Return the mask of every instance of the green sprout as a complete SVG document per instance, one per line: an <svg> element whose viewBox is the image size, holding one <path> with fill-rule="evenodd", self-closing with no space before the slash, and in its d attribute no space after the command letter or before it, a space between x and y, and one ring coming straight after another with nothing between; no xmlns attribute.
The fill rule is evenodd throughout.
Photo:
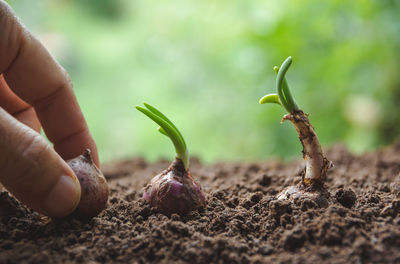
<svg viewBox="0 0 400 264"><path fill-rule="evenodd" d="M170 138L175 147L176 153L177 158L181 159L183 163L186 170L188 169L189 165L189 158L187 147L184 139L182 135L175 125L160 111L156 108L146 103L144 103L145 108L140 106L136 106L136 109L142 112L160 126L158 130L160 133Z"/></svg>
<svg viewBox="0 0 400 264"><path fill-rule="evenodd" d="M260 104L270 103L274 103L278 104L282 106L286 109L288 113L300 110L296 103L291 93L286 80L285 76L288 70L292 63L292 58L289 56L283 63L280 68L276 66L274 67L274 71L277 73L276 86L278 94L268 94L262 97L259 101Z"/></svg>
<svg viewBox="0 0 400 264"><path fill-rule="evenodd" d="M202 191L200 184L194 180L188 169L189 165L188 153L185 141L182 135L175 125L160 111L156 108L144 102L144 107L136 106L137 109L146 115L160 126L157 131L170 138L175 147L176 153L176 158L169 167L151 179L150 183L144 188L143 197L149 204L160 212L169 215L176 213L180 215L184 215L191 211L200 208L206 207L206 199Z"/></svg>
<svg viewBox="0 0 400 264"><path fill-rule="evenodd" d="M327 160L323 154L322 149L314 129L310 123L308 117L308 115L303 112L296 103L291 93L285 76L292 63L292 59L290 56L282 63L281 67L274 66L274 70L277 74L276 85L277 93L269 94L262 97L259 101L260 104L271 103L278 104L285 108L288 113L283 117L282 122L288 120L292 122L296 129L303 147L303 157L306 162L306 166L302 182L305 185L309 185L313 184L323 185L328 169L332 166L331 162Z"/></svg>

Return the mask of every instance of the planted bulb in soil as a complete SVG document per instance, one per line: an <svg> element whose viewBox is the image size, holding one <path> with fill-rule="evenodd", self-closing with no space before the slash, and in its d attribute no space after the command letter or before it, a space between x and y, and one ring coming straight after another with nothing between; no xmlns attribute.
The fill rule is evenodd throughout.
<svg viewBox="0 0 400 264"><path fill-rule="evenodd" d="M105 178L102 172L97 167L94 163L92 159L90 150L87 148L83 154L67 162L74 172L78 179L80 183L81 187L81 199L74 213L80 216L90 218L96 216L105 208L108 198L109 191L108 190L108 186Z"/></svg>
<svg viewBox="0 0 400 264"><path fill-rule="evenodd" d="M330 194L323 184L321 185L313 183L309 185L303 184L305 183L301 182L294 186L290 186L286 188L277 195L277 200L288 200L305 199L309 199L315 202L319 207L324 208L328 207L330 200Z"/></svg>
<svg viewBox="0 0 400 264"><path fill-rule="evenodd" d="M184 215L194 210L205 207L206 203L206 200L200 185L196 182L185 168L181 159L176 158L174 162L164 171L153 178L149 184L145 188L143 197L151 206L156 208L160 212L169 215L175 213L180 215Z"/></svg>
<svg viewBox="0 0 400 264"><path fill-rule="evenodd" d="M292 96L288 85L285 76L292 62L292 58L290 56L282 63L281 67L273 67L277 74L276 86L277 88L277 94L268 94L262 97L259 102L260 104L269 103L275 103L284 107L288 112L281 121L282 124L285 120L291 121L297 132L303 148L302 152L306 165L305 169L303 173L301 182L296 186L289 186L276 196L279 200L294 199L303 197L312 198L319 204L323 206L327 205L329 198L329 193L324 186L328 170L334 165L324 155L318 138L313 127L309 121L308 116L299 107Z"/></svg>

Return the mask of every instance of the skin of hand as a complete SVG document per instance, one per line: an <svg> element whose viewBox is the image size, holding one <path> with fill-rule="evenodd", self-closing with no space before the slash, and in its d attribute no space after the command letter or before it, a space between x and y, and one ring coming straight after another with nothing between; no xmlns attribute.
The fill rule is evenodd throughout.
<svg viewBox="0 0 400 264"><path fill-rule="evenodd" d="M65 161L83 153L86 148L90 148L94 161L98 167L99 163L96 145L90 133L73 91L72 84L67 73L54 59L40 43L22 24L8 4L0 0L0 183L19 200L36 211L54 218L63 217L73 212L80 200L81 191L79 182L76 176ZM39 134L42 127L47 137L53 144L54 148Z"/></svg>

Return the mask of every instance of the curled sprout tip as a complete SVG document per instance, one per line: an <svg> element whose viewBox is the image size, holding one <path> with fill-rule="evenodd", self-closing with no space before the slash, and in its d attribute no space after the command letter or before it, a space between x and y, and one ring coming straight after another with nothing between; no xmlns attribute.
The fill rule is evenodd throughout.
<svg viewBox="0 0 400 264"><path fill-rule="evenodd" d="M275 103L279 104L284 107L287 111L289 113L300 110L292 96L285 77L286 73L290 66L292 62L292 58L290 55L282 64L280 67L274 65L273 69L278 75L276 80L277 94L272 94L266 95L260 99L259 104L267 103Z"/></svg>
<svg viewBox="0 0 400 264"><path fill-rule="evenodd" d="M292 96L286 80L285 77L287 71L292 63L292 59L290 55L282 64L279 68L277 75L278 74L276 81L276 85L279 97L282 104L286 110L290 113L300 110L296 103L293 97ZM276 71L276 67L274 67L275 72Z"/></svg>

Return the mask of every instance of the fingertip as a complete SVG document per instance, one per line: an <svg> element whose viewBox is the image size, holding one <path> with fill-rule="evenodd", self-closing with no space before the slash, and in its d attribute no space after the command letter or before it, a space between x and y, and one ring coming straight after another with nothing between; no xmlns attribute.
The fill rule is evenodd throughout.
<svg viewBox="0 0 400 264"><path fill-rule="evenodd" d="M44 199L42 205L42 209L43 213L47 215L55 218L59 218L64 217L70 214L75 210L78 205L80 201L81 193L81 189L80 184L78 180L75 175L72 176L63 174Z"/></svg>

